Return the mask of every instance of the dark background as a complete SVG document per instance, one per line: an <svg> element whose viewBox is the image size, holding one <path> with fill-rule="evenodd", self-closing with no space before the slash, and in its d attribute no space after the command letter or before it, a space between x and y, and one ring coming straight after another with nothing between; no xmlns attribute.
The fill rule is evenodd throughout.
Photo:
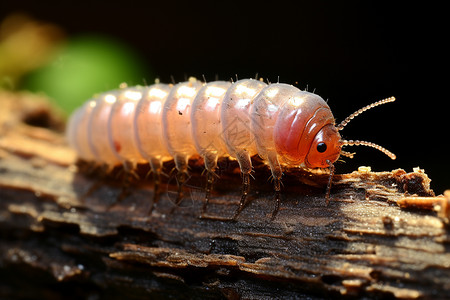
<svg viewBox="0 0 450 300"><path fill-rule="evenodd" d="M398 101L374 109L353 120L342 133L344 138L366 140L378 143L396 153L398 158L394 161L375 150L364 147L347 147L347 151L358 151L355 158L337 166L337 173L353 170L360 165L368 165L377 171L403 168L408 172L418 165L432 178L432 186L437 194L450 187L448 177L449 158L448 117L446 83L443 79L448 77L442 52L448 36L448 25L444 26L446 16L442 16L446 8L407 2L353 1L297 1L293 2L275 1L265 2L173 1L144 2L128 1L1 1L0 6L0 20L12 12L25 12L37 19L60 25L70 37L86 33L100 33L119 40L132 47L144 58L145 62L163 82L170 82L172 77L178 82L189 76L205 76L207 80L237 78L254 77L256 73L272 82L279 80L319 94L328 101L338 122L354 111L367 104L394 95Z"/></svg>

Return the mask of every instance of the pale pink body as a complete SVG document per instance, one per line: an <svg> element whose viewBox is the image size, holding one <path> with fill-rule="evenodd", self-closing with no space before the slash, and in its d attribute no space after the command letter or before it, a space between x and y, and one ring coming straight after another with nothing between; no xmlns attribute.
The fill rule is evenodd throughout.
<svg viewBox="0 0 450 300"><path fill-rule="evenodd" d="M365 141L342 140L339 132L356 116L373 107L395 101L393 96L364 107L349 116L337 126L328 104L318 95L304 91L287 84L267 84L259 80L246 79L235 82L216 81L205 84L192 78L188 81L174 85L156 84L146 87L137 86L106 92L88 101L73 113L68 123L66 134L68 142L82 159L111 167L122 164L129 175L138 163L149 163L155 177L154 203L156 202L162 163L169 160L174 160L177 171L178 192L176 204L182 200L182 187L188 171L188 159L196 154L202 156L208 173L202 216L208 202L218 158L227 156L238 160L242 177L242 192L239 206L233 217L234 220L243 208L249 190L252 167L251 156L258 155L270 166L274 184L276 207L272 215L274 217L280 204L281 177L283 167L330 168L326 199L329 200L334 164L341 154L352 157L352 154L341 150L344 145L364 145L378 149L395 160L395 155L381 146Z"/></svg>
<svg viewBox="0 0 450 300"><path fill-rule="evenodd" d="M305 155L294 159L281 153L285 147L279 147L278 135L289 140L290 126L285 126L279 115L292 119L293 123L306 125L318 108L327 112L326 122L334 123L331 111L323 99L316 95L286 84L267 84L257 80L247 79L233 83L221 81L210 82L206 84L193 79L176 85L155 84L148 87L135 87L120 89L99 95L96 99L90 100L73 114L68 123L67 132L68 141L82 159L112 166L122 164L131 169L138 163L150 162L153 171L160 172L162 162L174 159L178 171L187 173L187 160L196 153L204 158L206 170L213 172L217 165L217 158L224 156L229 156L238 160L242 172L248 174L252 168L250 157L257 154L269 165L275 178L281 178L281 166L303 166L313 138L321 128L319 125L304 129L311 135L311 143L303 145L299 142L296 146L302 148ZM304 107L306 102L310 107Z"/></svg>

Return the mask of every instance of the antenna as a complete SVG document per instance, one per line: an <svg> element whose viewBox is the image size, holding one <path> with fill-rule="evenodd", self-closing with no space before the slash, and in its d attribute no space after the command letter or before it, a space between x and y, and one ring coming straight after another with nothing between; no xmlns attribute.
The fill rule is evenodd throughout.
<svg viewBox="0 0 450 300"><path fill-rule="evenodd" d="M396 100L395 97L389 97L366 106L358 110L349 116L345 119L336 127L338 131L342 130L352 119L366 111L377 106L387 103L393 102ZM341 140L341 146L357 146L361 145L371 147L376 149L382 152L393 160L396 160L396 155L391 152L383 147L374 143L365 141L355 140ZM353 157L353 154L343 151L342 153L344 156Z"/></svg>
<svg viewBox="0 0 450 300"><path fill-rule="evenodd" d="M391 152L383 147L374 143L365 141L355 140L341 140L342 146L357 146L361 145L371 147L376 149L382 152L393 160L397 159L396 158L396 155Z"/></svg>
<svg viewBox="0 0 450 300"><path fill-rule="evenodd" d="M345 119L336 127L338 131L342 130L352 119L366 111L377 106L387 103L393 102L396 100L395 97L390 97L385 99L384 99L371 104L364 107L358 110L350 115Z"/></svg>

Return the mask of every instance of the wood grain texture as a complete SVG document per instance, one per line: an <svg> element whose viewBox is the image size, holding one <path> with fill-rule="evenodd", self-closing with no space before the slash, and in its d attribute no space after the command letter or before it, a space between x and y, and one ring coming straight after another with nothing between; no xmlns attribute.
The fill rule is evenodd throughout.
<svg viewBox="0 0 450 300"><path fill-rule="evenodd" d="M324 201L327 174L312 174L299 170L289 172L284 175L281 208L274 221L269 220L274 206L272 186L268 179L271 172L257 160L248 204L234 223L226 219L232 216L239 202L241 181L235 161L220 160L220 178L215 183L207 218L200 219L205 183L200 162L194 159L190 163L190 176L184 188L185 197L178 208L174 204L177 189L171 163L166 164L159 201L151 212L154 188L151 180L135 180L124 198L116 201L122 190L120 169L107 176L97 172L85 173L86 164L78 163L72 150L68 149L60 132L61 118L44 102L28 101L31 95L0 93L0 101L8 109L1 109L0 118L0 297L5 298L90 299L121 298L223 298L236 299L299 298L320 299L325 297L425 299L449 297L450 293L450 236L445 213L437 214L430 202L444 204L450 200L444 196L435 197L429 186L430 179L421 169L408 173L400 169L389 172L372 172L365 170L335 176L329 206ZM30 112L40 111L41 121L28 122ZM140 166L138 172L143 178L148 170L148 166ZM43 125L47 128L28 125Z"/></svg>

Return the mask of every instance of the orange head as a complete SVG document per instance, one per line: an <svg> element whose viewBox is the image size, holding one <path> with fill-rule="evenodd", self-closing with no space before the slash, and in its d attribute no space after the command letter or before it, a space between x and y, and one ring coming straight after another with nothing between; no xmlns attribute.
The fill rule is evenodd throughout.
<svg viewBox="0 0 450 300"><path fill-rule="evenodd" d="M338 160L341 152L341 137L336 128L333 124L327 124L317 133L309 149L309 151L305 159L305 166L312 168L327 168L333 163Z"/></svg>

